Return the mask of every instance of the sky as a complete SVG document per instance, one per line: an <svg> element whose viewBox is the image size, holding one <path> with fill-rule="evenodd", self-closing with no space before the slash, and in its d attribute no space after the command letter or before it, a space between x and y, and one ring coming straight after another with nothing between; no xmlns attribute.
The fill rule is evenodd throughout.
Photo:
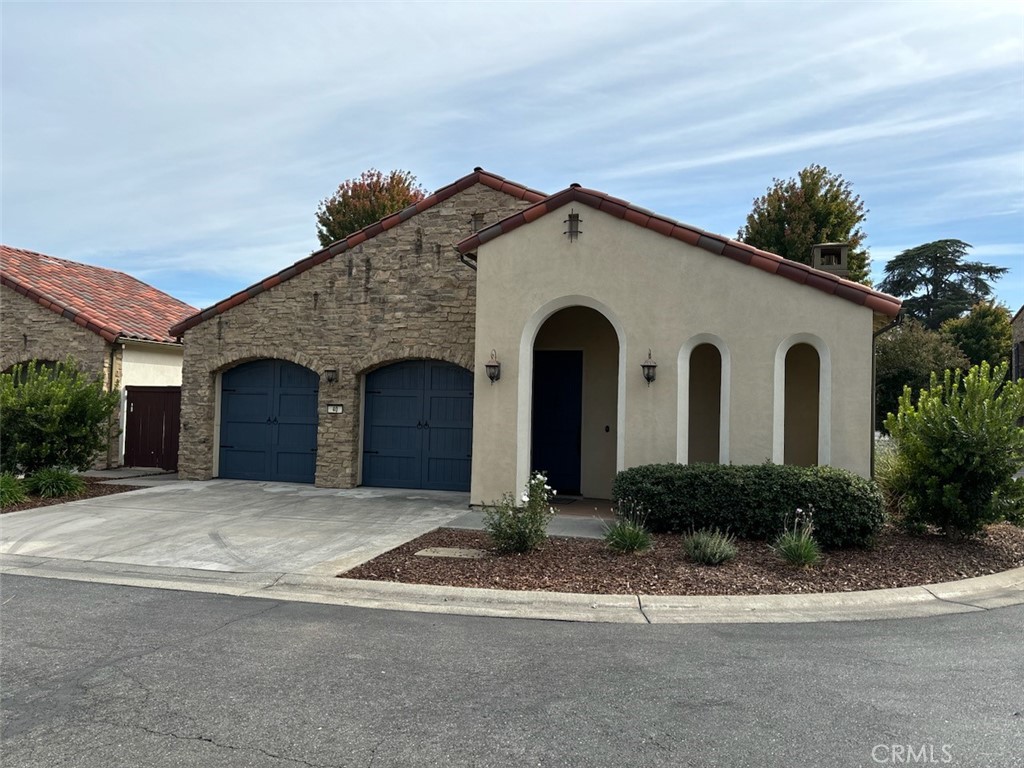
<svg viewBox="0 0 1024 768"><path fill-rule="evenodd" d="M367 168L408 170L431 192L479 167L550 194L577 182L705 230L735 237L756 197L813 162L844 176L869 209L864 225L875 283L892 255L925 242L956 237L973 245L969 258L1010 269L995 285L996 297L1016 312L1024 300L1024 3L920 2L592 3L588 2L394 3L24 3L0 2L2 35L2 185L0 235L6 244L127 272L199 308L210 305L316 251L317 203Z"/></svg>

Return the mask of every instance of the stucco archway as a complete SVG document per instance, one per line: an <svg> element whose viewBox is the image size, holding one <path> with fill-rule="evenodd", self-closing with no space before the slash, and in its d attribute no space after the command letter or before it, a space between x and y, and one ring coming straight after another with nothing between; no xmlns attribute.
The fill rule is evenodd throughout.
<svg viewBox="0 0 1024 768"><path fill-rule="evenodd" d="M581 295L569 295L553 300L538 308L525 324L520 340L519 361L517 422L517 488L523 488L528 481L531 465L531 451L533 444L533 413L534 353L538 335L545 323L557 313L570 308L578 308L590 310L600 316L594 319L609 325L617 343L617 360L615 365L614 466L611 475L624 468L625 408L625 377L626 341L623 326L614 313L603 303L590 297ZM604 426L611 426L602 421L598 428L603 432ZM597 469L592 463L591 469Z"/></svg>
<svg viewBox="0 0 1024 768"><path fill-rule="evenodd" d="M773 399L773 463L785 464L786 452L786 379L787 359L792 348L798 345L806 345L812 348L817 355L818 361L817 432L817 464L822 466L831 464L832 370L831 350L821 338L811 334L801 333L788 337L777 348L775 359Z"/></svg>
<svg viewBox="0 0 1024 768"><path fill-rule="evenodd" d="M718 367L719 376L718 429L718 462L727 465L730 461L730 433L731 371L731 355L728 347L722 338L714 334L704 333L693 336L687 340L680 349L678 358L677 445L677 462L683 464L690 463L690 412L693 405L691 395L691 381L693 370L693 353L698 347L709 346L717 350L720 359Z"/></svg>

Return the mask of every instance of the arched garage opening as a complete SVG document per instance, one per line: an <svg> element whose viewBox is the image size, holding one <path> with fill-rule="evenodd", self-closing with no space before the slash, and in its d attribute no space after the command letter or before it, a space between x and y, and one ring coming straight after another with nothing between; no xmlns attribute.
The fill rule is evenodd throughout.
<svg viewBox="0 0 1024 768"><path fill-rule="evenodd" d="M550 485L561 494L580 495L595 498L610 498L617 460L619 344L615 329L606 317L594 309L583 306L571 306L553 313L538 330L533 347L531 439L531 471L545 471Z"/></svg>
<svg viewBox="0 0 1024 768"><path fill-rule="evenodd" d="M315 481L317 444L319 375L314 371L287 361L275 359L263 359L243 364L224 372L222 376L219 476L223 478L308 483Z"/></svg>
<svg viewBox="0 0 1024 768"><path fill-rule="evenodd" d="M460 366L437 360L408 360L376 369L366 375L362 467L362 484L369 486L469 491L471 476L473 403L473 374Z"/></svg>

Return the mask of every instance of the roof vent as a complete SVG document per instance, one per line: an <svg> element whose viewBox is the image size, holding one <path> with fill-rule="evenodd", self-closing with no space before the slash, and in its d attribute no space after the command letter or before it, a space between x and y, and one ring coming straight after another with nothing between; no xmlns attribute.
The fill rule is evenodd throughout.
<svg viewBox="0 0 1024 768"><path fill-rule="evenodd" d="M835 275L841 278L846 278L849 273L848 258L850 246L846 243L823 243L812 246L812 254L811 267Z"/></svg>

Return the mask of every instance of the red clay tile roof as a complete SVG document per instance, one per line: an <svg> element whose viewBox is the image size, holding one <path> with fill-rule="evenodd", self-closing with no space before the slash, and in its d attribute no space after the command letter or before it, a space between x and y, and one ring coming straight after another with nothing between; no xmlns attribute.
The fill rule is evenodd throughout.
<svg viewBox="0 0 1024 768"><path fill-rule="evenodd" d="M389 216L329 245L270 277L255 284L187 318L170 329L172 335L179 337L188 330L307 270L332 258L366 241L453 196L479 183L518 199L534 203L547 199L545 194L510 181L477 167L474 172L438 190L417 203Z"/></svg>
<svg viewBox="0 0 1024 768"><path fill-rule="evenodd" d="M869 308L875 312L894 317L900 312L901 300L867 287L753 247L664 217L598 191L583 188L576 184L551 196L472 235L456 245L460 253L474 255L479 246L572 202L584 204L613 216L703 249L713 254L723 256Z"/></svg>
<svg viewBox="0 0 1024 768"><path fill-rule="evenodd" d="M111 342L119 338L172 343L177 341L167 333L169 326L194 312L195 308L122 272L61 259L0 244L0 283Z"/></svg>

